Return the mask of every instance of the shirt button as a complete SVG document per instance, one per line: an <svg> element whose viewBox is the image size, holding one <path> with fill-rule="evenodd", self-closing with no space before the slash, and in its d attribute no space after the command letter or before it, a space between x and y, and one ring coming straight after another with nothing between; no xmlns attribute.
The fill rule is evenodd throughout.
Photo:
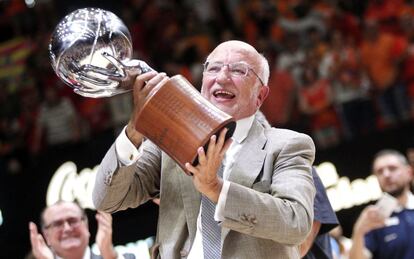
<svg viewBox="0 0 414 259"><path fill-rule="evenodd" d="M133 160L133 155L132 153L129 157L129 160Z"/></svg>

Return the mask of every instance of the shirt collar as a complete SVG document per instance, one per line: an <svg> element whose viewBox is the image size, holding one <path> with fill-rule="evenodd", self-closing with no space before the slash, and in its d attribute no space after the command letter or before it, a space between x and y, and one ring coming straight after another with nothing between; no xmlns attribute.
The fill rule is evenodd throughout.
<svg viewBox="0 0 414 259"><path fill-rule="evenodd" d="M407 201L405 205L404 206L398 205L397 208L395 208L394 212L398 213L405 209L414 210L414 195L410 192L408 192L407 195Z"/></svg>
<svg viewBox="0 0 414 259"><path fill-rule="evenodd" d="M241 143L247 136L250 129L254 120L255 115L252 115L252 116L241 119L236 122L236 128L234 132L232 137L237 143Z"/></svg>
<svg viewBox="0 0 414 259"><path fill-rule="evenodd" d="M408 195L407 200L407 204L406 202L405 208L409 209L414 210L414 196L412 192L409 192Z"/></svg>
<svg viewBox="0 0 414 259"><path fill-rule="evenodd" d="M89 247L86 247L85 253L84 254L82 258L83 259L90 259L91 257L91 252ZM57 256L54 258L59 259L64 259L61 257Z"/></svg>

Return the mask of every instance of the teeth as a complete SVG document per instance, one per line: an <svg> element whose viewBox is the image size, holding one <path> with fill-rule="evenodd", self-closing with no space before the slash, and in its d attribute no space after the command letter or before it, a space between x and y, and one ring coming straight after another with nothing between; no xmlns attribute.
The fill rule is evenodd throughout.
<svg viewBox="0 0 414 259"><path fill-rule="evenodd" d="M219 94L224 95L234 95L230 92L222 90L219 90L214 93L217 95Z"/></svg>

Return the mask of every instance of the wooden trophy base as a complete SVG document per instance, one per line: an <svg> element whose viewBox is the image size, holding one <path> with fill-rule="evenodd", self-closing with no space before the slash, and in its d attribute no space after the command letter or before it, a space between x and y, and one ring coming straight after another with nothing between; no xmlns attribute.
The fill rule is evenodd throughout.
<svg viewBox="0 0 414 259"><path fill-rule="evenodd" d="M217 108L206 99L180 74L171 78L153 94L149 96L137 118L136 130L141 133L159 147L180 165L185 172L185 163L189 162L194 165L198 164L197 150L200 146L207 147L210 137L214 134L218 135L224 127L228 128L226 139L230 138L234 132L236 124L234 120L231 116Z"/></svg>

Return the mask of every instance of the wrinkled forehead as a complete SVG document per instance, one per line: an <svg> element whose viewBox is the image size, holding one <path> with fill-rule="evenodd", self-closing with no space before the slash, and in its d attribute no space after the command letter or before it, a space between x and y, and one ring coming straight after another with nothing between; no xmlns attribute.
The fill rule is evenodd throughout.
<svg viewBox="0 0 414 259"><path fill-rule="evenodd" d="M44 220L46 224L50 223L50 222L58 220L65 219L69 217L78 217L82 216L82 212L79 207L78 208L75 204L69 203L59 203L61 204L56 204L51 206L47 208L44 214Z"/></svg>
<svg viewBox="0 0 414 259"><path fill-rule="evenodd" d="M255 66L259 64L259 60L260 54L251 46L245 43L236 41L226 42L221 44L216 47L208 57L206 61L213 62L231 63L243 61L250 65Z"/></svg>

